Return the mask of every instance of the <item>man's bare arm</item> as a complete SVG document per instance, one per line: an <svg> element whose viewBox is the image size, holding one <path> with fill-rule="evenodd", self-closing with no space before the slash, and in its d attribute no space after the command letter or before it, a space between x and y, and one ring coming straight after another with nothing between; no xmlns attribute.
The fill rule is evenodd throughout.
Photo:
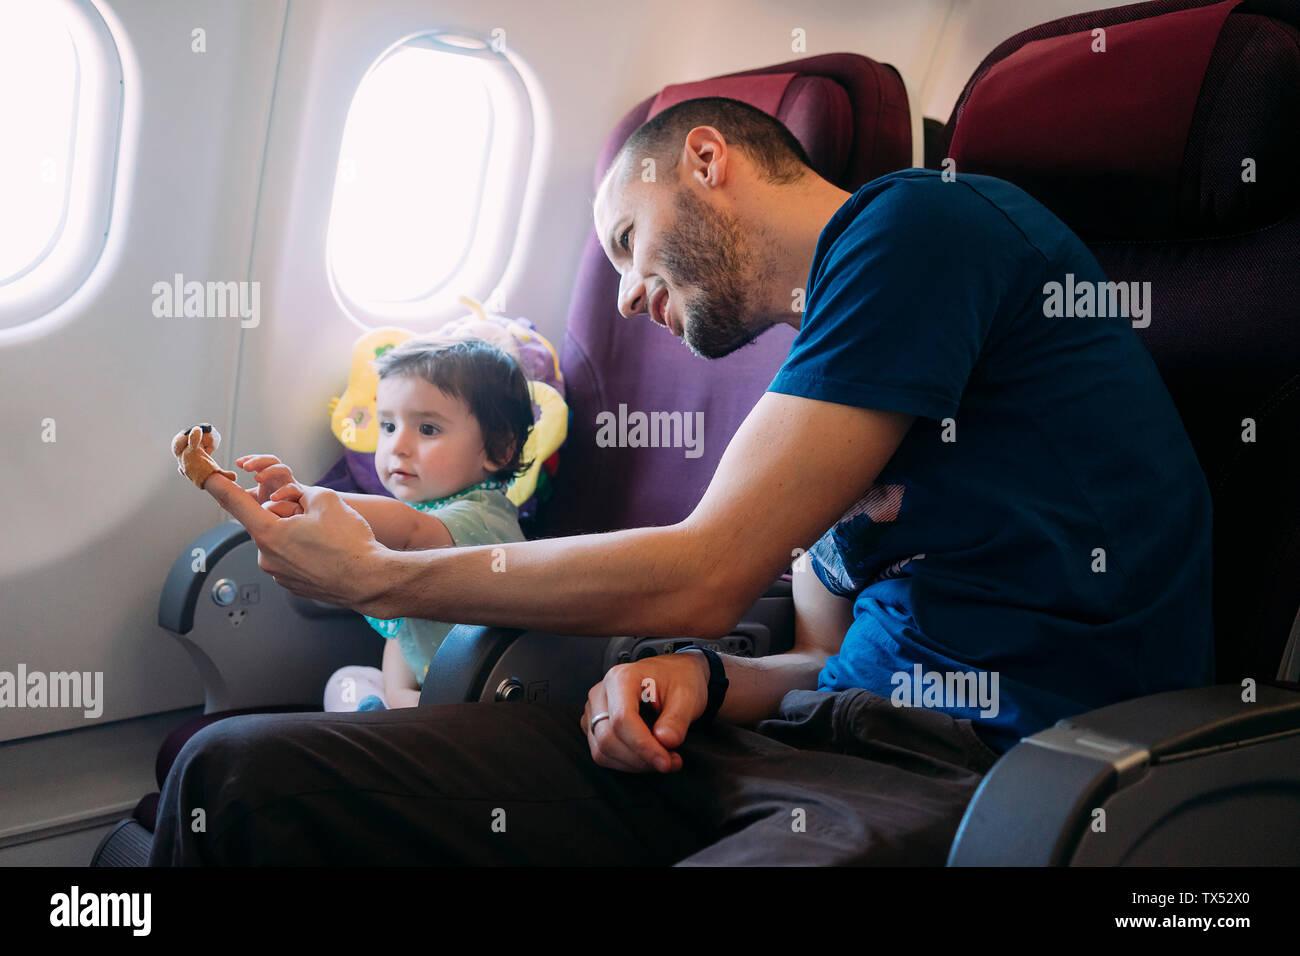
<svg viewBox="0 0 1300 956"><path fill-rule="evenodd" d="M581 723L594 760L603 766L635 773L653 768L663 773L680 769L683 759L676 749L686 737L689 726L706 708L709 670L704 654L686 651L615 666L590 690ZM796 570L794 575L796 644L792 652L752 660L727 656L721 657L730 685L717 717L733 723L752 724L777 712L781 698L791 689L815 689L817 674L830 654L838 650L852 621L852 602L829 593L810 570ZM650 730L641 719L639 701L646 679L654 680L657 689L659 715ZM608 714L608 729L593 731L592 720L599 714Z"/></svg>
<svg viewBox="0 0 1300 956"><path fill-rule="evenodd" d="M867 490L907 432L911 417L768 392L764 394L734 436L700 504L685 520L673 526L466 548L394 553L378 543L366 521L334 492L318 488L303 489L304 514L280 518L257 506L255 499L218 475L204 484L251 533L259 549L259 564L281 584L301 595L348 606L381 619L406 616L597 635L613 634L711 636L724 635L778 574L788 566L795 549L807 547Z"/></svg>
<svg viewBox="0 0 1300 956"><path fill-rule="evenodd" d="M828 657L837 653L853 620L853 601L828 592L811 569L795 571L792 576L795 607L795 644L790 652L759 658L724 657L725 669L730 685L718 717L731 723L751 724L774 715L785 692L796 689L816 689L818 676Z"/></svg>
<svg viewBox="0 0 1300 956"><path fill-rule="evenodd" d="M426 516L391 497L357 493L339 493L339 497L360 514L370 526L375 538L386 547L397 550L409 550L419 526L416 518ZM272 454L251 454L239 457L235 462L238 467L253 473L257 485L248 492L276 516L287 517L301 512L300 499L305 488L294 476L289 466ZM225 487L219 482L209 485L205 482L205 490L220 500L219 489ZM451 544L449 534L446 543Z"/></svg>
<svg viewBox="0 0 1300 956"><path fill-rule="evenodd" d="M307 488L302 495L304 513L280 519L219 474L204 485L249 530L259 548L259 565L280 584L301 595L351 607L380 619L408 616L584 634L716 636L724 635L800 549L808 547L870 487L905 435L912 417L766 392L733 437L701 502L686 520L674 526L488 546L399 553L381 547L363 518L329 489ZM597 761L629 770L680 766L680 755L673 753L702 707L701 661L676 660L671 656L615 667L588 697L587 709L609 703L609 730L587 735ZM664 709L651 732L636 713L640 665L659 661L666 682ZM775 694L791 677L784 672L756 670L759 694Z"/></svg>
<svg viewBox="0 0 1300 956"><path fill-rule="evenodd" d="M766 392L735 434L701 502L687 519L673 526L431 552L383 553L367 564L359 603L379 617L411 616L597 635L626 634L713 637L725 634L801 548L806 548L868 489L906 433L912 417Z"/></svg>

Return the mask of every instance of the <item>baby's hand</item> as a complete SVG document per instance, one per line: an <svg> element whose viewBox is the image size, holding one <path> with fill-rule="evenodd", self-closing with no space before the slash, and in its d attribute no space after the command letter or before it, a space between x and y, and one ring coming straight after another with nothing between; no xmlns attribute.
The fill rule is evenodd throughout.
<svg viewBox="0 0 1300 956"><path fill-rule="evenodd" d="M304 513L295 496L284 500L284 496L273 499L274 493L285 486L296 482L289 467L273 455L247 455L236 460L235 465L247 471L254 472L257 488L250 491L265 508L281 518Z"/></svg>
<svg viewBox="0 0 1300 956"><path fill-rule="evenodd" d="M300 502L304 492L302 487L295 482L291 482L275 490L264 507L281 517L288 517L305 512Z"/></svg>

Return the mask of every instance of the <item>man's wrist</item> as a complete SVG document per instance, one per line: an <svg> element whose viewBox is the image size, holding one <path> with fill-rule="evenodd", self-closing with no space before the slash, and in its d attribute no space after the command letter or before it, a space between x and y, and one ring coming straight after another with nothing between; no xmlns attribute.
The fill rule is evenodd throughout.
<svg viewBox="0 0 1300 956"><path fill-rule="evenodd" d="M677 649L676 653L688 652L697 652L699 657L703 659L708 698L705 710L695 721L694 725L705 726L711 723L722 707L729 685L722 657L715 650L699 645L691 645Z"/></svg>
<svg viewBox="0 0 1300 956"><path fill-rule="evenodd" d="M710 666L707 658L702 648L696 647L682 648L676 653L681 653L685 656L696 660L698 670L706 686L709 680L710 674Z"/></svg>
<svg viewBox="0 0 1300 956"><path fill-rule="evenodd" d="M354 606L355 610L368 616L387 620L405 615L395 612L395 605L399 604L410 572L407 562L401 560L404 556L402 552L393 551L376 541L373 547L362 560L356 579L361 597Z"/></svg>

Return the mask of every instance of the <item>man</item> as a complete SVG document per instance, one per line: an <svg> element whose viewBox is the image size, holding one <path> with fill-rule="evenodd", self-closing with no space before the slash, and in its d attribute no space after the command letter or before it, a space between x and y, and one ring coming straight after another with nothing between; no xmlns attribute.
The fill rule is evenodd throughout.
<svg viewBox="0 0 1300 956"><path fill-rule="evenodd" d="M727 354L779 321L800 329L787 361L730 443L699 506L679 525L504 545L507 573L491 573L491 547L394 554L378 545L365 522L328 490L285 488L306 513L280 520L232 484L221 489L223 505L253 533L264 569L291 590L381 617L414 616L585 634L723 635L801 549L812 548L811 575L796 561L797 634L793 652L751 661L688 651L617 666L590 693L585 709L471 704L352 715L268 715L224 720L195 736L179 756L163 794L153 862L941 863L974 787L1002 750L1059 718L1114 701L1211 680L1209 494L1173 405L1126 318L1049 318L1043 302L1051 282L1070 280L1073 290L1105 278L1080 240L1021 190L992 178L904 169L848 194L814 174L794 137L767 115L735 101L706 98L666 110L632 134L605 177L594 206L597 235L622 278L618 306L623 315L649 314L705 359ZM641 689L653 678L657 716L642 720ZM207 810L206 833L187 826L194 807Z"/></svg>

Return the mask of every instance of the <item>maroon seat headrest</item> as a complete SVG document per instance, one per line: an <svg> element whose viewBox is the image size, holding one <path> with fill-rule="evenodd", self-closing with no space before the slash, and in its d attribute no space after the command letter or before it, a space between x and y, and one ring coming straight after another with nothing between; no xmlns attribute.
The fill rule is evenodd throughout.
<svg viewBox="0 0 1300 956"><path fill-rule="evenodd" d="M735 76L668 86L654 99L645 119L650 119L669 107L693 98L709 96L719 96L743 100L780 119L804 148L814 169L831 182L840 182L846 174L852 140L852 111L847 91L836 81L824 76L801 76L791 72L776 72L767 74Z"/></svg>
<svg viewBox="0 0 1300 956"><path fill-rule="evenodd" d="M1026 188L1086 239L1183 237L1219 234L1266 225L1297 204L1300 185L1287 169L1300 137L1300 33L1288 23L1251 13L1237 0L1171 10L1163 3L1140 4L1057 21L1007 42L987 58L964 91L950 122L948 154L961 170L1000 176ZM1267 86L1251 80L1260 76L1271 77Z"/></svg>
<svg viewBox="0 0 1300 956"><path fill-rule="evenodd" d="M612 132L596 161L593 184L598 185L618 149L637 126L668 107L691 98L721 96L748 102L781 120L799 140L818 174L845 189L854 189L880 174L911 166L911 122L905 87L896 69L855 53L817 56L690 83L673 84L634 107Z"/></svg>
<svg viewBox="0 0 1300 956"><path fill-rule="evenodd" d="M682 343L646 319L624 320L617 311L618 274L606 259L593 233L589 236L577 272L561 358L572 417L553 498L542 511L539 533L552 535L674 523L689 514L700 499L732 434L763 392L787 354L794 331L785 325L772 329L732 355L707 362L692 355ZM634 129L656 112L690 97L724 96L745 101L779 118L803 145L816 172L845 189L854 190L876 177L911 164L911 123L905 88L896 70L856 54L827 54L703 81L670 86L634 107L613 130L595 164L594 183L598 184L616 153ZM703 446L688 457L680 447L603 447L597 443L598 414L675 412L703 422Z"/></svg>
<svg viewBox="0 0 1300 956"><path fill-rule="evenodd" d="M1220 681L1274 677L1300 602L1300 461L1300 308L1300 204L1290 162L1300 143L1300 0L1244 0L1239 5L1200 0L1157 0L1081 13L1033 27L1004 41L980 64L958 101L936 154L955 158L958 173L992 173L1023 186L1083 237L1111 281L1149 283L1149 325L1138 330L1177 406L1210 487L1214 511L1214 603L1217 669ZM1106 53L1091 51L1097 28L1105 29ZM1254 161L1254 181L1242 177L1244 159Z"/></svg>

